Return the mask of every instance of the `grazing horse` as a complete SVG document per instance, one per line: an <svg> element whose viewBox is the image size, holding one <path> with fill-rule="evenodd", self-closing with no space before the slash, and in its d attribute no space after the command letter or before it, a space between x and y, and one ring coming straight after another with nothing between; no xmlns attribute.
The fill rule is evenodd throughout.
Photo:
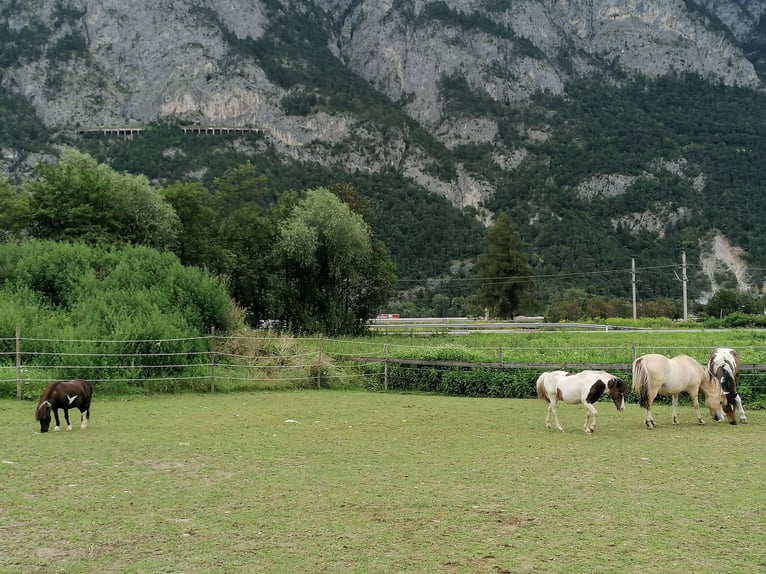
<svg viewBox="0 0 766 574"><path fill-rule="evenodd" d="M651 407L658 394L672 397L673 413L673 424L678 426L678 399L681 392L687 392L692 400L699 424L705 424L700 411L698 396L700 389L705 394L707 406L714 420L719 421L724 419L723 407L726 403L726 397L718 381L709 370L688 355L680 355L671 359L659 354L648 354L637 358L633 363L632 372L634 389L639 398L639 403L645 410L644 424L650 429L656 428L656 424L651 412Z"/></svg>
<svg viewBox="0 0 766 574"><path fill-rule="evenodd" d="M557 406L558 401L570 404L581 404L587 409L584 427L585 433L594 433L598 413L594 405L607 390L618 411L623 411L625 407L624 397L627 391L627 384L617 377L605 371L586 370L576 374L560 371L544 372L537 379L536 386L538 397L549 403L545 423L547 428L551 428L550 420L552 415L558 431L564 430L558 419Z"/></svg>
<svg viewBox="0 0 766 574"><path fill-rule="evenodd" d="M88 426L92 393L92 387L88 382L81 380L72 380L68 381L56 381L49 384L43 392L37 407L35 417L40 423L40 433L48 432L51 421L51 410L54 414L56 423L53 431L60 431L60 423L58 411L59 407L64 410L64 415L67 425L67 430L71 430L71 426L68 413L69 409L76 408L80 410L82 419L81 424L82 430Z"/></svg>
<svg viewBox="0 0 766 574"><path fill-rule="evenodd" d="M747 423L747 418L742 405L742 400L738 393L737 388L739 373L739 355L734 349L728 348L717 348L712 351L707 364L708 368L720 383L724 392L727 397L727 404L723 409L731 425L736 425L735 405L738 412L740 422Z"/></svg>

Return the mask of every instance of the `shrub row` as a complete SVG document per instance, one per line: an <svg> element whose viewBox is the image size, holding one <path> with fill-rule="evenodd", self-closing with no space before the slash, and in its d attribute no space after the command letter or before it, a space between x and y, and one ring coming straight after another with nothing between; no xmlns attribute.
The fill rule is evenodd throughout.
<svg viewBox="0 0 766 574"><path fill-rule="evenodd" d="M535 381L542 371L535 369L496 369L484 367L467 368L463 367L416 367L404 365L390 365L388 371L388 389L404 392L415 392L432 393L455 396L510 398L537 398ZM749 373L740 377L739 393L747 408L766 408L766 373ZM631 403L638 403L637 398L631 388L631 373L626 371L615 370L611 373L627 382L630 390L625 399ZM669 402L668 398L658 397L658 402ZM682 395L681 402L689 401L688 396Z"/></svg>

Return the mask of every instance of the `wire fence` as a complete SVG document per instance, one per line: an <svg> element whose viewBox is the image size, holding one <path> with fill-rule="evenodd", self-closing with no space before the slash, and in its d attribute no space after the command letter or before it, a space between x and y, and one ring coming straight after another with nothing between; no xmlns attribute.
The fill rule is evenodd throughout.
<svg viewBox="0 0 766 574"><path fill-rule="evenodd" d="M636 357L649 352L658 352L670 356L684 352L703 362L711 349L699 347L639 347L635 346L565 347L475 347L459 350L421 342L417 344L391 344L376 337L349 340L319 337L296 338L266 331L234 336L219 334L212 329L210 335L186 338L120 340L55 339L23 337L18 328L15 337L0 338L0 398L36 399L44 387L53 380L86 379L108 394L132 394L185 391L219 391L348 386L389 390L391 369L397 369L398 380L409 377L413 380L436 371L481 369L493 371L516 371L525 382L536 373L556 369L570 370L601 369L629 374L631 363ZM766 396L766 347L738 348L743 359L741 379L754 394Z"/></svg>

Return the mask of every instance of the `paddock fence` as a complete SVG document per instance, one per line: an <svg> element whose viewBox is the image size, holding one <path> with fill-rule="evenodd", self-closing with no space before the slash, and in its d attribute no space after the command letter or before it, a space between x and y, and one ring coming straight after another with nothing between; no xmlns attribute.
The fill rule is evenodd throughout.
<svg viewBox="0 0 766 574"><path fill-rule="evenodd" d="M534 390L530 383L542 371L560 369L564 370L603 369L629 378L632 360L644 353L655 352L670 355L686 353L704 363L710 350L706 347L568 346L564 348L507 346L460 349L420 341L416 344L392 344L378 336L356 339L340 339L324 337L293 337L264 330L245 335L225 335L212 329L208 335L186 338L91 340L26 337L18 326L14 336L0 337L0 398L37 399L43 388L53 380L86 379L95 385L99 393L115 395L184 392L220 392L301 388L362 388L374 390L434 390L448 393L499 396L533 396ZM766 346L738 348L744 362L741 366L741 380L752 395L766 398ZM451 386L443 381L456 372L487 378L501 375L514 378L515 391L492 391L474 383ZM419 386L414 382L426 379L433 381L427 387Z"/></svg>

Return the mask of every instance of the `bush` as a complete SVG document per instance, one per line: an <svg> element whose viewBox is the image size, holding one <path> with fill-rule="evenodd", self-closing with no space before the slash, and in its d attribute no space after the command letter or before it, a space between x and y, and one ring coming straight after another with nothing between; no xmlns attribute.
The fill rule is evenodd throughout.
<svg viewBox="0 0 766 574"><path fill-rule="evenodd" d="M388 389L393 390L434 393L459 396L510 398L532 398L536 397L535 382L538 372L527 369L495 369L484 367L463 368L449 367L413 367L402 365L390 365L388 372Z"/></svg>

